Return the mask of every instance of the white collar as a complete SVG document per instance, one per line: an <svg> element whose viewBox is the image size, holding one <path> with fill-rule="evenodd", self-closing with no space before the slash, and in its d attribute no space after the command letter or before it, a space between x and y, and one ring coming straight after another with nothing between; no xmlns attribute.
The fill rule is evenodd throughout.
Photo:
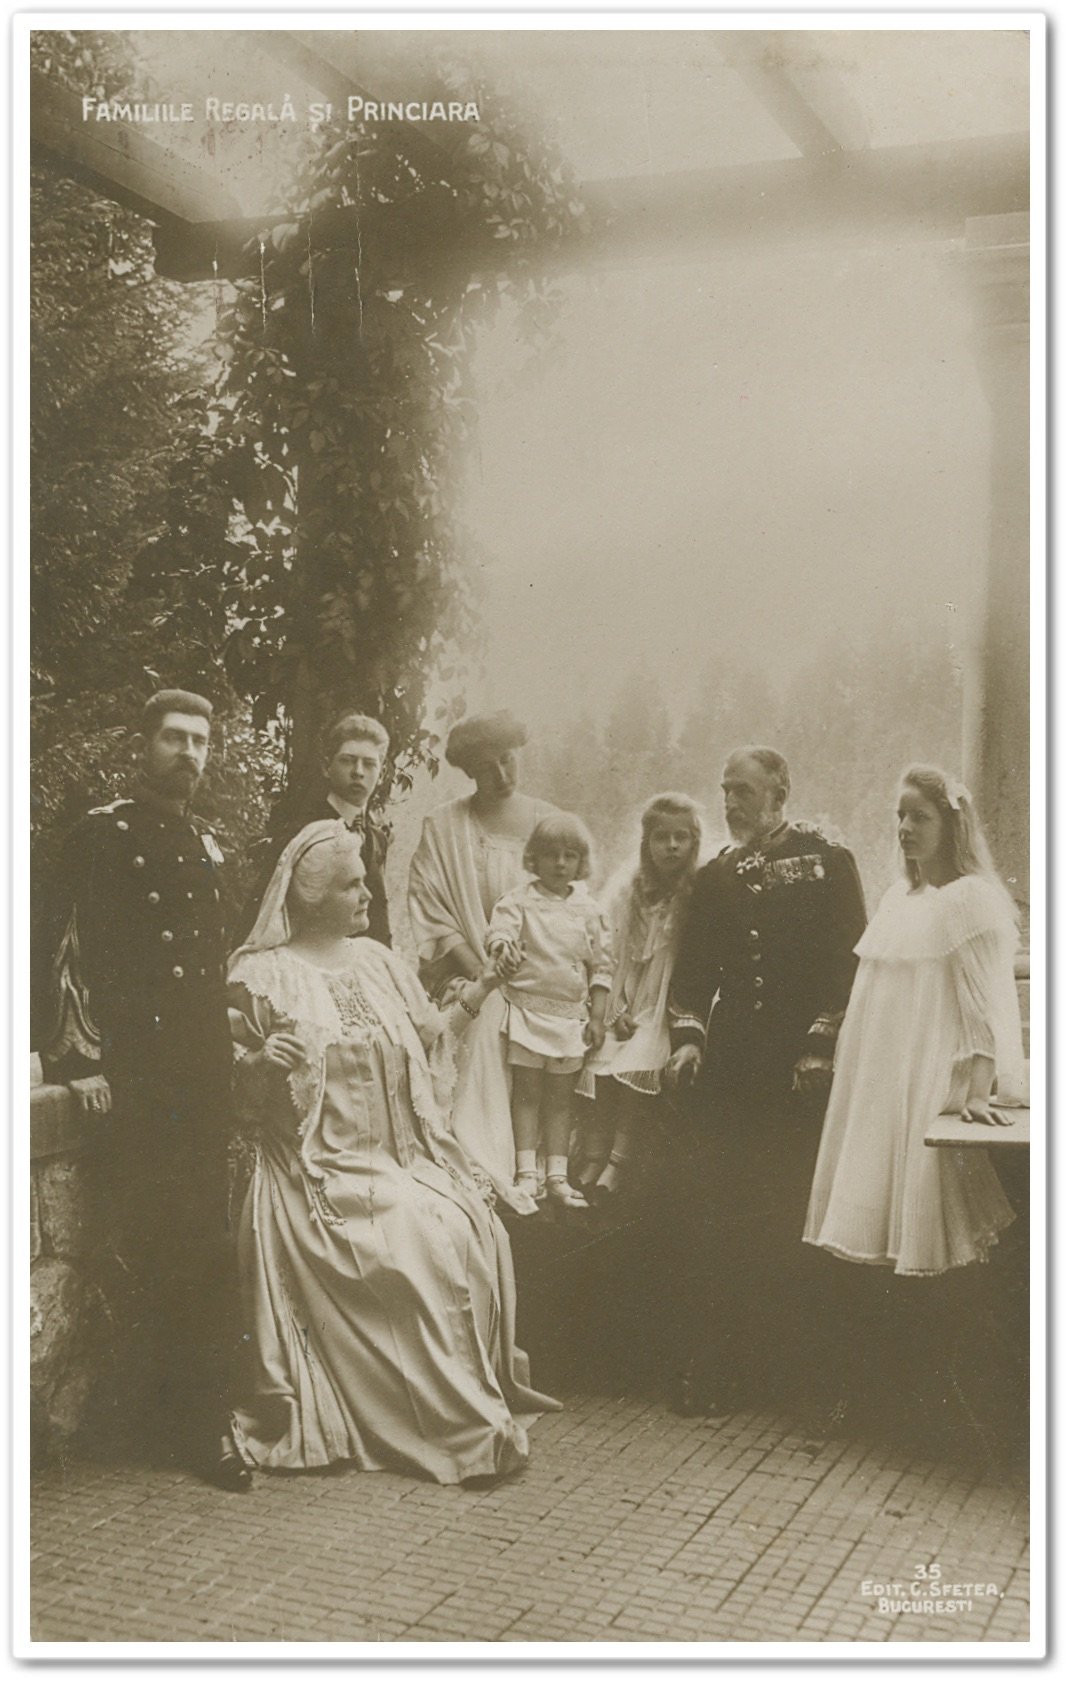
<svg viewBox="0 0 1072 1683"><path fill-rule="evenodd" d="M565 904L582 897L586 892L584 883L578 881L570 882L569 887L569 893L564 897L557 896L547 891L536 876L530 878L528 888L542 901L558 902Z"/></svg>
<svg viewBox="0 0 1072 1683"><path fill-rule="evenodd" d="M366 808L351 803L337 796L332 790L327 793L327 802L349 826L359 817L364 819L366 815Z"/></svg>

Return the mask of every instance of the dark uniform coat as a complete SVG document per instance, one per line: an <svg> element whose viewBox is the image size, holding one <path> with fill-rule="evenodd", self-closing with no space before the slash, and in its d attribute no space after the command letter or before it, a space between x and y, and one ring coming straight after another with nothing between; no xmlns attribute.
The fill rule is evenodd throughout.
<svg viewBox="0 0 1072 1683"><path fill-rule="evenodd" d="M179 816L146 796L95 809L72 830L62 854L56 900L60 937L52 972L54 1015L52 1031L42 1049L50 1065L68 1079L97 1071L119 1088L134 1084L166 1095L172 1086L200 1088L212 1095L216 1109L225 1108L233 1060L225 996L225 946L217 875L224 858L208 825L192 816Z"/></svg>
<svg viewBox="0 0 1072 1683"><path fill-rule="evenodd" d="M824 1094L794 1094L792 1077L799 1061L828 1071L855 972L854 948L867 922L862 891L852 854L807 824L786 823L760 843L728 847L698 872L670 989L671 1045L696 1044L705 1052L698 1092L700 1128L682 1146L665 1223L670 1234L666 1272L668 1322L676 1318L674 1359L687 1375L694 1402L734 1395L740 1387L754 1399L816 1385L822 1345L816 1326L826 1311L801 1236L817 1150Z"/></svg>
<svg viewBox="0 0 1072 1683"><path fill-rule="evenodd" d="M228 1148L232 1054L225 990L225 954L218 879L222 855L209 826L192 816L180 816L144 793L91 811L73 830L64 848L52 903L58 942L52 968L52 1023L40 1047L50 1073L65 1081L100 1072L112 1086L113 1112L96 1120L111 1247L122 1268L110 1295L119 1305L116 1322L127 1327L134 1365L123 1379L123 1408L128 1421L147 1408L157 1424L171 1411L159 1442L203 1453L226 1422L231 1362L238 1342L236 1265L228 1234Z"/></svg>
<svg viewBox="0 0 1072 1683"><path fill-rule="evenodd" d="M704 1050L704 1086L710 1098L736 1106L787 1098L791 1090L794 1067L805 1056L829 1063L856 970L855 945L867 924L862 890L853 855L812 826L788 822L760 844L730 846L698 871L670 990L671 1038L674 1049L690 1041Z"/></svg>

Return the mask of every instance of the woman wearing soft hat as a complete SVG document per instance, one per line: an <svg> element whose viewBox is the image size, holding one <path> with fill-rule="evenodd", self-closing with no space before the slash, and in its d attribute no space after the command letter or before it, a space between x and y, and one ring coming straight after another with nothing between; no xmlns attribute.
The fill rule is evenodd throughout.
<svg viewBox="0 0 1072 1683"><path fill-rule="evenodd" d="M498 899L525 879L522 858L526 841L538 820L556 809L519 791L519 751L528 739L525 726L509 711L466 717L449 732L444 757L474 781L473 793L445 803L426 818L409 874L409 911L422 980L437 1001L450 1002L466 982L482 974L489 916ZM502 1203L514 1206L514 1147L510 1109L510 1079L502 1030L505 1007L497 991L487 998L458 1047L458 1079L453 1116L453 1131L473 1162L487 1173Z"/></svg>

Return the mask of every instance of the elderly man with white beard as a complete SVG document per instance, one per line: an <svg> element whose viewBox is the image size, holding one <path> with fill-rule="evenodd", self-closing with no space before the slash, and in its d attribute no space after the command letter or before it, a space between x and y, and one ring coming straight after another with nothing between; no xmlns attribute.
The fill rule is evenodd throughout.
<svg viewBox="0 0 1072 1683"><path fill-rule="evenodd" d="M698 1127L677 1194L672 1287L683 1322L676 1404L683 1412L717 1414L796 1390L814 1410L822 1393L821 1345L813 1326L815 1269L801 1237L837 1034L856 968L854 949L867 920L854 856L812 825L786 819L790 777L784 757L771 748L746 747L730 754L721 779L727 826L734 841L697 873L670 994L672 1054L666 1070L670 1088L694 1087L694 1113Z"/></svg>

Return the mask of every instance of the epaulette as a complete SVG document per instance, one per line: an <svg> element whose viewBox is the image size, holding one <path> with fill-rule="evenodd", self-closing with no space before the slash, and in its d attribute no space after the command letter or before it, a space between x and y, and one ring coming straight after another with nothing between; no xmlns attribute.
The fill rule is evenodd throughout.
<svg viewBox="0 0 1072 1683"><path fill-rule="evenodd" d="M122 808L134 807L135 803L128 798L120 798L108 804L89 809L87 816L106 815L111 814Z"/></svg>
<svg viewBox="0 0 1072 1683"><path fill-rule="evenodd" d="M840 833L830 825L824 828L809 821L794 821L791 827L805 835L810 836L831 846L840 847L845 846L844 839Z"/></svg>

